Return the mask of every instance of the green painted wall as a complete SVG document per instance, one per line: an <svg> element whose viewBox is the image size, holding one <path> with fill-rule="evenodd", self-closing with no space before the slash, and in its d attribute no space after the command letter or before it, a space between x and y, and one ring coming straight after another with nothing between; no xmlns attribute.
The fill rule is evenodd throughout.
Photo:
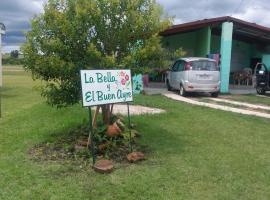
<svg viewBox="0 0 270 200"><path fill-rule="evenodd" d="M262 50L258 50L258 48L255 44L251 44L251 56L254 58L262 58L263 53Z"/></svg>
<svg viewBox="0 0 270 200"><path fill-rule="evenodd" d="M183 50L187 52L187 56L191 56L204 57L208 54L210 53L211 32L210 28L208 27L206 28L191 32L178 34L170 36L163 37L162 40L163 46L166 48L173 49L173 50L177 49L181 47L183 48Z"/></svg>
<svg viewBox="0 0 270 200"><path fill-rule="evenodd" d="M206 55L210 53L211 34L211 30L210 27L205 28L201 29L196 32L196 47L195 56L202 57L206 57Z"/></svg>
<svg viewBox="0 0 270 200"><path fill-rule="evenodd" d="M177 49L181 47L183 48L183 50L187 52L187 55L185 56L195 56L196 37L196 32L194 31L195 32L191 32L179 34L168 36L162 38L162 42L164 47L173 50Z"/></svg>
<svg viewBox="0 0 270 200"><path fill-rule="evenodd" d="M232 44L232 48L231 67L231 72L240 71L244 68L249 68L252 56L252 49L251 44L245 42L234 40L233 40Z"/></svg>
<svg viewBox="0 0 270 200"><path fill-rule="evenodd" d="M221 37L216 35L212 35L211 40L211 44L210 53L214 54L215 53L220 53L220 46L221 42L219 41L221 41Z"/></svg>

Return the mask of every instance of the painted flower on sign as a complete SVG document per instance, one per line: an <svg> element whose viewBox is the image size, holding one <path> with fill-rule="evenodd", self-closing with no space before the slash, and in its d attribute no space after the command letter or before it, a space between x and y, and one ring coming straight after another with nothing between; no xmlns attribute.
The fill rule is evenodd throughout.
<svg viewBox="0 0 270 200"><path fill-rule="evenodd" d="M118 83L117 82L117 86L118 88L120 83L120 85L122 86L122 89L128 88L131 84L130 77L125 71L121 71L118 73L119 81L120 81L118 85Z"/></svg>
<svg viewBox="0 0 270 200"><path fill-rule="evenodd" d="M124 79L122 79L121 82L122 85L125 85L126 84L126 80Z"/></svg>

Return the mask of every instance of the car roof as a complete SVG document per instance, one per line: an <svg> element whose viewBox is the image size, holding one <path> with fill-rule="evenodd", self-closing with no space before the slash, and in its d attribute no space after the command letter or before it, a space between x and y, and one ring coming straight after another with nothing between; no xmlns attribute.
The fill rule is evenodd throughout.
<svg viewBox="0 0 270 200"><path fill-rule="evenodd" d="M183 57L185 58L180 58L176 60L178 61L179 60L183 60L187 62L196 61L203 61L201 60L208 61L214 61L215 63L215 60L213 59L211 59L203 57Z"/></svg>

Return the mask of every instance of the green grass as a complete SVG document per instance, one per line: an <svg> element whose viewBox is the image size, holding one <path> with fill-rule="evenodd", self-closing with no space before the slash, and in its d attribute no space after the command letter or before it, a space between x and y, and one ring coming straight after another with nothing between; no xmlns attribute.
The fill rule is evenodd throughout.
<svg viewBox="0 0 270 200"><path fill-rule="evenodd" d="M87 120L87 110L78 105L60 110L50 107L40 98L38 88L39 82L34 83L27 73L10 71L4 73L3 108L4 118L0 119L0 199L91 199L95 200L126 199L151 199L155 200L180 199L270 199L270 121L262 118L252 117L190 105L174 101L161 96L137 96L134 103L143 105L162 108L166 110L165 114L149 116L148 115L132 117L132 121L136 123L139 130L142 134L141 143L148 146L151 151L147 155L147 160L139 164L126 166L118 166L112 174L106 175L96 174L90 167L82 168L77 164L66 161L54 161L34 162L28 154L29 149L36 144L56 139L58 133L63 133Z"/></svg>

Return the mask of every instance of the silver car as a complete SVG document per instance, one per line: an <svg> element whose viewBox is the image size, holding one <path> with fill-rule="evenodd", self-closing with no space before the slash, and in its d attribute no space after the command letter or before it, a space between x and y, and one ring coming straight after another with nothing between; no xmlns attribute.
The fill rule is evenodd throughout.
<svg viewBox="0 0 270 200"><path fill-rule="evenodd" d="M192 92L206 92L211 93L211 97L217 97L219 93L220 89L220 72L219 67L215 60L206 58L192 57L182 58L177 60L173 65L170 70L167 74L166 82L168 90L174 89L179 90L180 96L186 96L187 93Z"/></svg>

